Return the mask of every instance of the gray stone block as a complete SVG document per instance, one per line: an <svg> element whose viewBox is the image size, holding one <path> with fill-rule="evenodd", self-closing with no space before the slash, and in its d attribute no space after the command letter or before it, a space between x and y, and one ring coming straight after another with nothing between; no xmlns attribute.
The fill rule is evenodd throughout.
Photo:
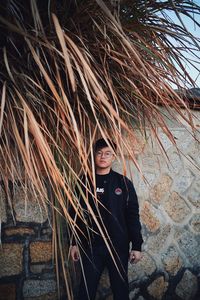
<svg viewBox="0 0 200 300"><path fill-rule="evenodd" d="M149 238L147 242L146 248L152 252L153 254L157 255L158 252L165 247L166 247L167 241L168 240L171 233L171 227L170 225L166 225L162 227L157 235L153 235L150 237Z"/></svg>
<svg viewBox="0 0 200 300"><path fill-rule="evenodd" d="M194 207L199 208L200 208L200 183L199 176L198 176L194 183L192 185L190 189L187 194L187 196L189 200L192 204Z"/></svg>
<svg viewBox="0 0 200 300"><path fill-rule="evenodd" d="M6 206L6 196L4 191L0 185L0 223L7 222Z"/></svg>
<svg viewBox="0 0 200 300"><path fill-rule="evenodd" d="M194 174L188 169L184 169L183 171L182 169L181 175L177 176L174 183L174 190L181 194L183 194L191 185L194 179Z"/></svg>
<svg viewBox="0 0 200 300"><path fill-rule="evenodd" d="M187 205L186 201L182 198L181 198L179 194L175 192L172 192L172 193L168 199L166 201L165 199L164 208L165 210L170 217L173 221L179 223L183 221L191 214L191 210L189 206Z"/></svg>
<svg viewBox="0 0 200 300"><path fill-rule="evenodd" d="M194 214L191 219L190 222L190 226L192 230L196 233L200 233L200 214Z"/></svg>
<svg viewBox="0 0 200 300"><path fill-rule="evenodd" d="M198 285L196 276L195 276L188 270L186 270L181 280L178 284L175 291L176 293L180 298L185 300L194 299L193 297L194 297L197 291Z"/></svg>
<svg viewBox="0 0 200 300"><path fill-rule="evenodd" d="M153 299L159 300L163 299L163 297L166 291L168 286L168 282L166 282L163 276L161 276L156 279L149 285L147 289L149 294L153 297Z"/></svg>
<svg viewBox="0 0 200 300"><path fill-rule="evenodd" d="M154 261L148 253L144 252L144 255L141 261L140 261L136 264L129 264L128 269L128 273L129 281L131 282L135 280L144 278L146 275L147 277L150 276L156 269L156 265Z"/></svg>
<svg viewBox="0 0 200 300"><path fill-rule="evenodd" d="M43 295L57 291L56 290L56 282L53 280L27 280L24 282L23 289L23 296L26 297L35 297Z"/></svg>
<svg viewBox="0 0 200 300"><path fill-rule="evenodd" d="M193 267L194 268L200 266L200 246L199 248L200 240L200 236L195 238L194 234L188 231L182 231L182 233L178 238L178 243L179 247L184 254L185 256Z"/></svg>
<svg viewBox="0 0 200 300"><path fill-rule="evenodd" d="M42 223L46 221L48 216L47 212L47 208L40 198L34 193L29 190L26 193L22 187L18 187L16 188L15 189L13 203L17 221L25 222L29 222Z"/></svg>
<svg viewBox="0 0 200 300"><path fill-rule="evenodd" d="M166 251L166 252L161 255L161 258L164 268L170 275L175 276L182 266L183 265L183 261L179 254L177 250L174 246L170 246Z"/></svg>

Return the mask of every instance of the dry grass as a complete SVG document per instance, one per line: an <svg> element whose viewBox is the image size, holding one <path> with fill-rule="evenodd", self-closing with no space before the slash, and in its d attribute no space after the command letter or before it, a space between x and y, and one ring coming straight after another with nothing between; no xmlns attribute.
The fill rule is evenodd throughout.
<svg viewBox="0 0 200 300"><path fill-rule="evenodd" d="M175 141L163 118L158 106L164 106L172 115L172 108L192 127L192 112L171 87L169 83L176 83L180 88L185 80L195 85L184 67L185 53L181 49L193 54L194 60L198 61L199 41L188 32L183 23L176 25L167 16L167 10L175 11L179 18L184 14L194 19L195 25L200 26L194 17L200 15L200 8L190 1L120 1L115 9L108 1L79 1L70 8L64 0L58 8L55 1L51 1L50 10L43 6L37 8L36 1L31 0L23 8L15 1L10 1L7 10L7 18L0 16L1 29L7 30L8 37L1 53L1 78L2 88L0 122L1 144L1 160L0 173L4 182L20 180L25 189L28 183L46 203L52 204L54 220L54 243L55 261L57 265L60 256L68 295L73 298L69 277L64 262L68 259L63 247L63 242L60 233L60 219L64 218L73 230L78 242L80 232L69 215L68 206L72 205L80 217L84 217L73 188L78 184L81 188L80 174L86 175L94 182L95 176L92 144L97 137L101 136L105 138L112 137L119 146L119 154L125 166L124 148L140 171L129 145L125 141L123 133L127 132L134 137L134 129L138 128L144 133L146 126L150 127L162 149L156 128L160 126L175 145ZM88 197L83 197L86 204L102 235L106 236L105 228L101 226L88 203ZM47 193L46 182L51 186L52 196ZM182 113L180 107L184 107L188 115ZM68 9L73 17L65 13ZM59 271L57 277L59 281Z"/></svg>

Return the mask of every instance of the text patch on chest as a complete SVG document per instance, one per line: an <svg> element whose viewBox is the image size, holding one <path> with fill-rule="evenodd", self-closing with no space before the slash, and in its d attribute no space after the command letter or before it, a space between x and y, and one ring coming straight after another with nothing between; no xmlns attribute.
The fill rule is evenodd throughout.
<svg viewBox="0 0 200 300"><path fill-rule="evenodd" d="M97 187L96 192L100 194L103 194L104 192L104 188L101 188Z"/></svg>

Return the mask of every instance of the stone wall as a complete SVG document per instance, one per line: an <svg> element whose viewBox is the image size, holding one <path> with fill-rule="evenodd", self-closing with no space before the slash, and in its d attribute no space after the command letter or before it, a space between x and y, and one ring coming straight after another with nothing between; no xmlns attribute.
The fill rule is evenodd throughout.
<svg viewBox="0 0 200 300"><path fill-rule="evenodd" d="M4 189L0 187L0 210L2 223L2 246L0 250L0 300L57 300L55 273L54 266L52 260L52 234L50 224L50 220L48 220L48 214L41 203L39 203L36 196L28 192L27 194L20 186L16 186L14 191L13 212L9 207L5 195Z"/></svg>
<svg viewBox="0 0 200 300"><path fill-rule="evenodd" d="M166 116L166 120L179 149L179 153L173 144L163 132L159 129L157 133L167 154L167 158L147 128L145 140L137 131L136 137L137 141L133 140L127 137L131 147L137 157L137 161L146 180L145 182L135 166L127 160L128 176L133 180L139 198L140 212L144 242L144 258L136 265L129 265L130 295L130 299L146 300L147 299L167 299L171 300L175 299L194 300L200 299L200 143L194 140L186 123L181 127L179 122L169 121ZM113 299L108 296L110 292L106 272L102 278L102 286L99 290L99 299ZM194 132L196 139L200 140L200 133L198 132L200 125L200 113L196 111L194 119ZM115 170L122 171L120 163L116 162L114 168Z"/></svg>
<svg viewBox="0 0 200 300"><path fill-rule="evenodd" d="M136 265L129 265L130 299L145 300L149 299L180 300L195 300L200 299L200 175L199 171L200 165L200 144L193 139L187 126L180 126L179 122L170 122L166 120L180 151L180 153L163 132L159 129L157 133L167 154L167 158L148 130L146 130L146 139L137 132L137 140L133 140L127 137L131 147L135 154L146 181L142 180L142 175L130 161L127 155L127 163L128 175L134 182L139 199L140 211L144 241L144 258ZM8 207L8 203L2 188L0 190L0 216L2 224L2 248L0 252L0 300L49 300L57 299L55 274L52 259L51 229L46 211L33 194L24 192L20 186L15 188L13 207L13 213ZM106 270L101 279L97 299L112 299ZM194 120L194 131L196 138L200 139L198 131L200 121L200 113L196 113ZM114 169L121 171L120 163L116 161Z"/></svg>

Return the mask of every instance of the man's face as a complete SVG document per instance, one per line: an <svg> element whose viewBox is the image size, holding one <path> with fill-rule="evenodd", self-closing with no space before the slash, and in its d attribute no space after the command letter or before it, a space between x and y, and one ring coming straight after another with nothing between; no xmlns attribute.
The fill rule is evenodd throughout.
<svg viewBox="0 0 200 300"><path fill-rule="evenodd" d="M112 166L112 162L114 161L114 153L111 147L105 147L95 152L95 166L98 168L104 169L108 168Z"/></svg>

